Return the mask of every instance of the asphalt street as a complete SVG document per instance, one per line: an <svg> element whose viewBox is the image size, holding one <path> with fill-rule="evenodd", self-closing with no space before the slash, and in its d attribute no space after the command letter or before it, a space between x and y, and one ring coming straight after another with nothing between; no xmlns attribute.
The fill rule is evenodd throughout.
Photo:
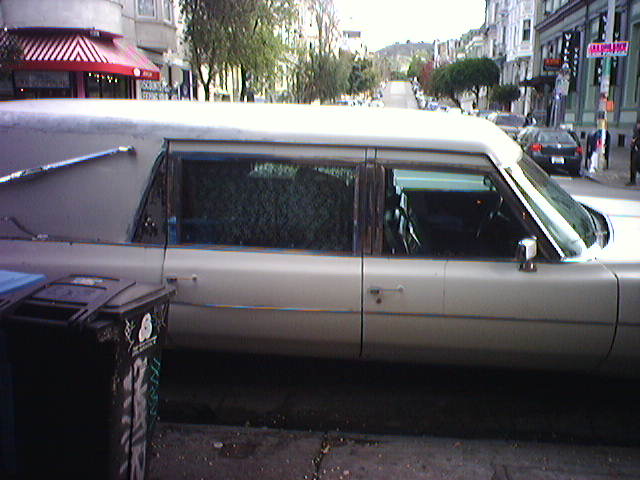
<svg viewBox="0 0 640 480"><path fill-rule="evenodd" d="M429 366L169 351L165 356L162 382L161 421L155 436L150 479L197 478L331 479L436 478L475 479L570 479L640 478L640 388L635 381L558 373L434 367Z"/></svg>

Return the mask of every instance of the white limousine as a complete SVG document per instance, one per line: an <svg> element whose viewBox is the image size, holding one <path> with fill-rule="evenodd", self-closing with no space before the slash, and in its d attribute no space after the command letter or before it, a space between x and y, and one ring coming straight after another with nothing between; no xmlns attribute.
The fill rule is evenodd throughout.
<svg viewBox="0 0 640 480"><path fill-rule="evenodd" d="M503 131L484 119L433 112L335 107L106 100L5 101L0 107L0 269L58 275L70 273L99 274L174 285L177 290L170 307L169 342L172 347L345 358L548 369L638 375L640 362L640 201L582 196L579 203L531 161Z"/></svg>

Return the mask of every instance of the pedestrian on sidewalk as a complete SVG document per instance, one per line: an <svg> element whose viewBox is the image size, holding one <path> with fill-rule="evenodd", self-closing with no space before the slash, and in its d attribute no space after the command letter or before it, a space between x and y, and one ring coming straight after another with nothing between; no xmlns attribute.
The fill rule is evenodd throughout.
<svg viewBox="0 0 640 480"><path fill-rule="evenodd" d="M634 129L631 141L630 156L630 179L628 185L636 185L636 180L637 172L640 165L640 120L637 120L636 125Z"/></svg>
<svg viewBox="0 0 640 480"><path fill-rule="evenodd" d="M591 172L595 171L595 167L597 164L597 159L598 153L602 140L601 129L597 129L587 136L587 152L585 158L585 168ZM604 152L605 168L609 169L609 156L611 136L608 130L605 130L605 147Z"/></svg>

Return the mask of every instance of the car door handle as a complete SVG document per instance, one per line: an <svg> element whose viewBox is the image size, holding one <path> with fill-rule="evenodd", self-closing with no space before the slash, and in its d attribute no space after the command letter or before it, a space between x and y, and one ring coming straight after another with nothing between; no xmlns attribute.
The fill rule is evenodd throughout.
<svg viewBox="0 0 640 480"><path fill-rule="evenodd" d="M175 283L179 281L189 281L196 282L197 280L197 276L198 275L194 274L193 275L185 277L183 277L175 275L165 275L165 280L169 283Z"/></svg>
<svg viewBox="0 0 640 480"><path fill-rule="evenodd" d="M401 285L399 285L395 288L385 288L373 286L369 288L369 293L372 295L381 295L385 293L403 293L405 288Z"/></svg>

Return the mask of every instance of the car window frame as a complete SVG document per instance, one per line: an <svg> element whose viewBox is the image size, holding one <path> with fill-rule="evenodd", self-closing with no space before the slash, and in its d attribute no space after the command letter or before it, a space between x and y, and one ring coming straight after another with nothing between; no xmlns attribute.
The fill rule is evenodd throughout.
<svg viewBox="0 0 640 480"><path fill-rule="evenodd" d="M352 251L336 251L294 248L285 248L265 246L249 246L208 243L182 243L174 240L170 231L167 240L167 247L176 248L190 248L204 250L227 250L259 252L290 252L298 254L337 256L361 256L365 242L366 223L362 213L365 203L364 195L366 180L364 157L359 161L349 158L340 158L340 149L322 148L323 151L336 150L336 155L329 159L323 154L295 156L295 153L305 149L309 146L255 142L199 142L189 141L187 147L181 150L180 147L172 146L167 156L168 165L167 208L168 230L172 228L170 219L175 219L177 230L181 208L182 182L183 181L182 166L185 155L193 155L214 156L219 158L230 157L236 158L245 157L254 161L313 165L353 167L354 173L354 198L352 228ZM277 153L278 147L282 147L283 153ZM290 151L286 153L287 147L292 147ZM198 150L197 145L202 145L202 149ZM357 148L362 151L364 156L365 149ZM231 144L232 148L224 148ZM241 154L239 150L247 150Z"/></svg>
<svg viewBox="0 0 640 480"><path fill-rule="evenodd" d="M481 175L488 175L496 188L503 197L505 202L520 222L524 231L529 232L531 237L535 237L538 241L538 255L535 260L550 263L556 262L560 259L554 247L518 196L512 190L510 186L504 179L501 172L492 164L485 167L464 165L452 165L432 164L426 163L385 161L384 164L377 164L376 187L376 201L375 216L372 220L374 230L372 256L384 258L435 260L458 261L514 262L516 259L488 257L475 257L471 258L455 257L450 258L414 256L401 256L393 257L383 252L384 222L385 181L387 169L427 170L436 172Z"/></svg>

